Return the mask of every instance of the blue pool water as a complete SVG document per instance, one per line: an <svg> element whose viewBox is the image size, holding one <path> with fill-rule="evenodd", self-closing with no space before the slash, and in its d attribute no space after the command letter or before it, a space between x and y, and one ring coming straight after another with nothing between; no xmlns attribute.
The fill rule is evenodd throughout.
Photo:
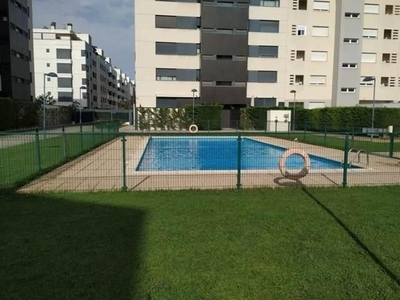
<svg viewBox="0 0 400 300"><path fill-rule="evenodd" d="M190 137L170 138L159 137L155 138L150 138L136 171L171 171L194 170L236 170L238 162L238 141L236 137L222 138L215 137L196 138ZM279 159L286 149L281 147L276 146L246 138L243 138L241 144L242 147L241 170L274 170L278 169ZM342 163L313 155L309 155L311 162L311 169L340 169ZM291 155L287 160L286 165L286 169L301 169L303 166L303 159L298 155Z"/></svg>

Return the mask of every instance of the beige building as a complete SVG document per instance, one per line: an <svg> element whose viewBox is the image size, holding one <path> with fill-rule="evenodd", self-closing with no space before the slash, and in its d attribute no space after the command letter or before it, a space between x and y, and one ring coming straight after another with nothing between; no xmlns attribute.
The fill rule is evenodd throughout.
<svg viewBox="0 0 400 300"><path fill-rule="evenodd" d="M176 107L194 102L223 104L225 124L237 120L239 108L249 105L264 106L288 106L294 103L309 108L332 106L349 106L371 104L375 96L376 103L397 103L400 99L400 65L397 61L400 49L398 36L400 24L400 2L396 0L329 0L149 0L135 0L135 44L137 105L148 107Z"/></svg>

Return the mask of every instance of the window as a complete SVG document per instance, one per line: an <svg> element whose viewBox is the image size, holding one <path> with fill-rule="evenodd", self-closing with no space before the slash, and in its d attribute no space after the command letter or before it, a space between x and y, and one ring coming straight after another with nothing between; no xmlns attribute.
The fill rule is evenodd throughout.
<svg viewBox="0 0 400 300"><path fill-rule="evenodd" d="M58 92L58 102L72 102L73 99L72 92Z"/></svg>
<svg viewBox="0 0 400 300"><path fill-rule="evenodd" d="M72 78L57 78L58 82L58 87L63 88L72 88Z"/></svg>
<svg viewBox="0 0 400 300"><path fill-rule="evenodd" d="M157 97L156 100L156 107L173 108L182 107L188 105L192 105L193 98L192 97L188 98L168 97ZM198 103L198 97L195 97L195 103Z"/></svg>
<svg viewBox="0 0 400 300"><path fill-rule="evenodd" d="M361 58L361 62L366 63L376 63L376 53L362 53Z"/></svg>
<svg viewBox="0 0 400 300"><path fill-rule="evenodd" d="M295 75L294 80L294 84L297 85L303 85L304 83L304 75Z"/></svg>
<svg viewBox="0 0 400 300"><path fill-rule="evenodd" d="M276 98L272 97L273 98L260 98L256 97L258 98L254 98L254 106L269 107L273 106L272 107L276 106Z"/></svg>
<svg viewBox="0 0 400 300"><path fill-rule="evenodd" d="M344 93L355 93L356 89L357 88L343 87L345 88L341 88L341 92Z"/></svg>
<svg viewBox="0 0 400 300"><path fill-rule="evenodd" d="M81 57L87 57L87 53L86 50L81 50Z"/></svg>
<svg viewBox="0 0 400 300"><path fill-rule="evenodd" d="M216 81L216 86L233 86L233 82L231 81Z"/></svg>
<svg viewBox="0 0 400 300"><path fill-rule="evenodd" d="M313 6L313 10L322 11L329 11L330 9L330 2L324 1L318 1L314 0Z"/></svg>
<svg viewBox="0 0 400 300"><path fill-rule="evenodd" d="M263 32L278 33L279 31L279 21L271 20L249 20L249 31L256 32Z"/></svg>
<svg viewBox="0 0 400 300"><path fill-rule="evenodd" d="M344 38L344 43L353 44L357 44L359 43L359 39L357 38Z"/></svg>
<svg viewBox="0 0 400 300"><path fill-rule="evenodd" d="M314 36L327 37L329 34L329 28L325 26L313 26L312 31L312 35Z"/></svg>
<svg viewBox="0 0 400 300"><path fill-rule="evenodd" d="M381 86L388 87L389 85L389 77L381 77Z"/></svg>
<svg viewBox="0 0 400 300"><path fill-rule="evenodd" d="M269 83L276 83L277 81L277 71L248 71L248 82L252 82Z"/></svg>
<svg viewBox="0 0 400 300"><path fill-rule="evenodd" d="M262 57L277 58L278 56L278 46L249 46L249 57Z"/></svg>
<svg viewBox="0 0 400 300"><path fill-rule="evenodd" d="M298 9L301 10L307 10L307 0L298 0Z"/></svg>
<svg viewBox="0 0 400 300"><path fill-rule="evenodd" d="M296 35L297 35L301 36L306 35L306 26L302 25L297 25L296 30Z"/></svg>
<svg viewBox="0 0 400 300"><path fill-rule="evenodd" d="M232 29L216 29L215 33L220 34L230 34L230 35L234 33L234 30Z"/></svg>
<svg viewBox="0 0 400 300"><path fill-rule="evenodd" d="M360 18L360 13L350 12L345 12L345 18Z"/></svg>
<svg viewBox="0 0 400 300"><path fill-rule="evenodd" d="M317 61L321 62L323 61L327 61L327 55L328 55L327 51L312 51L311 54L311 61Z"/></svg>
<svg viewBox="0 0 400 300"><path fill-rule="evenodd" d="M382 62L386 63L390 63L390 53L383 53L382 56Z"/></svg>
<svg viewBox="0 0 400 300"><path fill-rule="evenodd" d="M46 50L46 53L49 53L50 51L50 49L48 47Z"/></svg>
<svg viewBox="0 0 400 300"><path fill-rule="evenodd" d="M71 59L71 49L56 49L56 53L57 53L56 55L57 59Z"/></svg>
<svg viewBox="0 0 400 300"><path fill-rule="evenodd" d="M369 14L379 14L379 4L364 4L364 13Z"/></svg>
<svg viewBox="0 0 400 300"><path fill-rule="evenodd" d="M50 67L50 63L47 63L46 66L49 67Z"/></svg>
<svg viewBox="0 0 400 300"><path fill-rule="evenodd" d="M72 72L72 65L67 63L57 63L57 73L66 73L71 74Z"/></svg>
<svg viewBox="0 0 400 300"><path fill-rule="evenodd" d="M326 75L311 75L310 78L310 85L326 85Z"/></svg>
<svg viewBox="0 0 400 300"><path fill-rule="evenodd" d="M296 61L304 61L305 59L305 51L303 50L297 50L296 53Z"/></svg>
<svg viewBox="0 0 400 300"><path fill-rule="evenodd" d="M279 7L280 5L280 0L250 0L250 5L257 6L274 7Z"/></svg>
<svg viewBox="0 0 400 300"><path fill-rule="evenodd" d="M394 9L393 5L386 5L385 8L385 14L388 15L393 15Z"/></svg>
<svg viewBox="0 0 400 300"><path fill-rule="evenodd" d="M384 29L384 39L392 39L392 30L390 29Z"/></svg>
<svg viewBox="0 0 400 300"><path fill-rule="evenodd" d="M216 59L219 60L233 60L233 56L231 55L216 55Z"/></svg>
<svg viewBox="0 0 400 300"><path fill-rule="evenodd" d="M199 44L191 43L174 43L160 42L156 42L156 54L159 55L189 55L194 56L198 54L199 52L199 48L200 48Z"/></svg>
<svg viewBox="0 0 400 300"><path fill-rule="evenodd" d="M357 68L357 63L342 63L342 68Z"/></svg>
<svg viewBox="0 0 400 300"><path fill-rule="evenodd" d="M156 28L167 28L188 29L196 29L200 27L200 22L198 17L174 16L161 16L157 15L155 19L156 24Z"/></svg>
<svg viewBox="0 0 400 300"><path fill-rule="evenodd" d="M280 0L260 0L260 6L273 7L279 7L280 5Z"/></svg>
<svg viewBox="0 0 400 300"><path fill-rule="evenodd" d="M376 29L372 29L364 28L363 31L363 38L371 38L376 39L378 35L378 30Z"/></svg>
<svg viewBox="0 0 400 300"><path fill-rule="evenodd" d="M199 70L193 69L167 69L157 68L156 71L156 80L159 81L199 81L200 79L200 74Z"/></svg>

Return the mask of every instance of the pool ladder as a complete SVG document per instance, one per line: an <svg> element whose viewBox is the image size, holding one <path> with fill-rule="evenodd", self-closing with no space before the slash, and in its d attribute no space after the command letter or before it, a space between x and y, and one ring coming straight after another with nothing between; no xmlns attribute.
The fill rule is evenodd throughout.
<svg viewBox="0 0 400 300"><path fill-rule="evenodd" d="M360 150L353 148L351 148L348 152L348 159L349 161L348 166L350 167L356 160L356 162L361 164L362 163L360 157L362 153L365 153L366 155L366 163L364 163L367 167L369 164L369 155L368 151L361 149ZM350 157L351 153L355 153L354 159L352 160L350 160ZM343 167L344 161L344 159L341 164Z"/></svg>

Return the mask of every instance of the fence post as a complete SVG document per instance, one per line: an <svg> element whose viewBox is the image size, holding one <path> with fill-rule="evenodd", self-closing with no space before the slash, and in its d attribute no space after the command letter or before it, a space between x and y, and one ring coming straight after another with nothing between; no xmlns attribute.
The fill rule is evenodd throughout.
<svg viewBox="0 0 400 300"><path fill-rule="evenodd" d="M92 149L95 145L95 133L94 135L95 131L95 127L93 122L92 127Z"/></svg>
<svg viewBox="0 0 400 300"><path fill-rule="evenodd" d="M122 191L126 191L127 190L126 181L126 141L125 132L124 134L123 132L121 142L122 140L122 146L123 162L122 168L123 166L123 182Z"/></svg>
<svg viewBox="0 0 400 300"><path fill-rule="evenodd" d="M37 172L41 172L41 164L40 149L39 132L38 128L37 130L36 128L35 137L36 155L37 168Z"/></svg>
<svg viewBox="0 0 400 300"><path fill-rule="evenodd" d="M240 189L241 187L241 151L241 146L242 139L240 133L238 135L238 140L237 138L238 143L237 162L237 189Z"/></svg>
<svg viewBox="0 0 400 300"><path fill-rule="evenodd" d="M83 131L82 124L80 124L80 145L81 155L83 152Z"/></svg>
<svg viewBox="0 0 400 300"><path fill-rule="evenodd" d="M343 169L343 184L342 182L343 187L347 187L347 178L348 164L348 160L349 142L349 137L348 133L346 133L344 149Z"/></svg>
<svg viewBox="0 0 400 300"><path fill-rule="evenodd" d="M63 125L62 129L63 145L63 153L65 160L67 157L67 140L65 132L65 129Z"/></svg>
<svg viewBox="0 0 400 300"><path fill-rule="evenodd" d="M393 158L391 157L393 157L394 149L394 135L393 133L389 133L390 140L389 149L389 157Z"/></svg>
<svg viewBox="0 0 400 300"><path fill-rule="evenodd" d="M327 127L325 122L324 124L324 145L328 144L327 143Z"/></svg>

